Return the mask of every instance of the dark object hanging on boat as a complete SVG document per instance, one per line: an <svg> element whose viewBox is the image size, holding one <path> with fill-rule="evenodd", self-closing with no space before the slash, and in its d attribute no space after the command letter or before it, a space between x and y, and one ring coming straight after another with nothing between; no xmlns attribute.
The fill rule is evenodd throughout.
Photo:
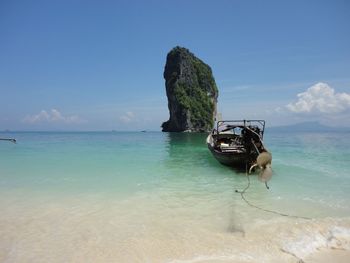
<svg viewBox="0 0 350 263"><path fill-rule="evenodd" d="M265 120L231 120L229 121L218 121L216 126L208 136L206 141L209 149L217 160L222 164L237 168L243 168L247 165L249 167L255 163L259 154L266 151L263 142L263 138L265 126Z"/></svg>

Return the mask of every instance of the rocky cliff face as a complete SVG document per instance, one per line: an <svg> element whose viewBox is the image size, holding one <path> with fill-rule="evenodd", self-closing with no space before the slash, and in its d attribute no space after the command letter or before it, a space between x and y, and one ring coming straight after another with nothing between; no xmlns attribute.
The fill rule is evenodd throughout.
<svg viewBox="0 0 350 263"><path fill-rule="evenodd" d="M210 67L192 54L188 49L180 47L176 47L168 53L164 74L170 119L162 124L162 130L165 132L179 132L183 131L196 132L201 132L210 131L213 127L216 114L216 110L218 90Z"/></svg>

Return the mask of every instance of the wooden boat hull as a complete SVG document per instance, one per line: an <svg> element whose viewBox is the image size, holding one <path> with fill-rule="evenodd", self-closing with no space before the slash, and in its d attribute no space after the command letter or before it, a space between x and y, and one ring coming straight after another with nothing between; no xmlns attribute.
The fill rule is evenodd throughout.
<svg viewBox="0 0 350 263"><path fill-rule="evenodd" d="M247 165L245 164L251 165L257 157L258 156L254 154L240 153L221 152L215 149L209 144L207 144L209 149L217 161L224 165L236 168L243 168Z"/></svg>
<svg viewBox="0 0 350 263"><path fill-rule="evenodd" d="M250 166L255 163L259 154L265 150L262 140L264 132L265 124L265 120L231 120L227 121L218 121L215 128L213 130L208 136L206 140L208 148L216 159L222 164L236 168L243 168L247 165Z"/></svg>

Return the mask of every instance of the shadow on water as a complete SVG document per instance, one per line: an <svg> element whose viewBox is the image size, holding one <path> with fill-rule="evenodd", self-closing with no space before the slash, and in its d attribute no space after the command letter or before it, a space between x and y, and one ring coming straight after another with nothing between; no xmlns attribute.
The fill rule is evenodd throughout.
<svg viewBox="0 0 350 263"><path fill-rule="evenodd" d="M209 151L206 142L207 133L166 133L166 137L165 144L167 155L164 161L165 165L170 169L176 167L181 168L185 171L197 169L205 169L209 172L210 171L218 176L223 175L225 178L228 174L231 178L234 175L245 175L246 171L246 167L234 168L220 164Z"/></svg>
<svg viewBox="0 0 350 263"><path fill-rule="evenodd" d="M192 183L197 183L196 191L202 188L207 190L208 185L211 185L211 190L223 191L226 186L231 185L240 185L246 182L245 173L245 169L236 169L220 164L214 157L209 150L206 144L207 133L167 133L165 141L165 156L162 165L164 169L164 172L162 176L163 182L174 182L178 183L180 181L187 186Z"/></svg>
<svg viewBox="0 0 350 263"><path fill-rule="evenodd" d="M167 138L166 151L168 153L168 157L167 162L170 164L174 162L183 161L180 163L177 165L202 165L211 161L209 153L205 142L207 135L206 133L166 133Z"/></svg>

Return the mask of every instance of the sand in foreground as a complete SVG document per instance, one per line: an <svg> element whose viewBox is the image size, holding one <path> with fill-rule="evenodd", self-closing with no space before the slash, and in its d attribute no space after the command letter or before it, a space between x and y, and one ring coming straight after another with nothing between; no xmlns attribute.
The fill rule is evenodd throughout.
<svg viewBox="0 0 350 263"><path fill-rule="evenodd" d="M350 251L348 250L344 250L329 249L325 250L322 250L311 255L304 260L304 262L309 263L330 263L328 262L337 263L348 263L350 260Z"/></svg>

